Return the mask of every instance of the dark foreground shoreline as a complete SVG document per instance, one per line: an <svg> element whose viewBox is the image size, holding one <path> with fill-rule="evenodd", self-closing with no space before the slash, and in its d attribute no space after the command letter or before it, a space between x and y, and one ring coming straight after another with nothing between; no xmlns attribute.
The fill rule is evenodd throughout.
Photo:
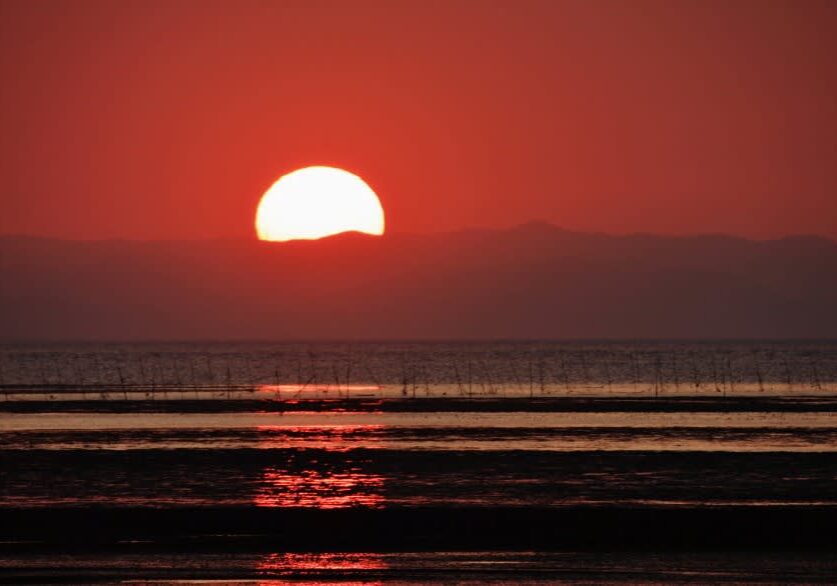
<svg viewBox="0 0 837 586"><path fill-rule="evenodd" d="M736 505L703 507L637 507L583 506L556 508L518 507L494 508L490 507L452 508L447 507L319 509L242 507L166 508L0 508L0 553L91 551L347 551L475 551L479 550L586 551L834 551L837 546L837 506L744 506Z"/></svg>
<svg viewBox="0 0 837 586"><path fill-rule="evenodd" d="M170 413L291 412L329 412L334 411L357 412L567 412L583 413L588 412L720 412L724 413L747 412L837 412L837 396L726 397L719 396L568 397L439 397L368 399L364 398L281 400L239 399L166 399L162 397L146 400L119 399L99 400L19 400L0 401L0 413L34 413L57 412L80 413Z"/></svg>

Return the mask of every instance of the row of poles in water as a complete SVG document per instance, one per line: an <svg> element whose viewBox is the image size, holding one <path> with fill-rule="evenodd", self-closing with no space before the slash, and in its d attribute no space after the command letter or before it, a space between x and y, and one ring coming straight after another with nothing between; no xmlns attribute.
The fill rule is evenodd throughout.
<svg viewBox="0 0 837 586"><path fill-rule="evenodd" d="M585 352L563 352L547 357L533 353L525 359L509 357L461 355L429 360L405 353L395 359L391 356L383 377L374 357L357 360L350 354L326 361L311 353L304 357L263 356L255 361L248 356L201 353L136 355L132 361L118 355L107 361L99 354L22 354L0 357L0 386L65 387L113 386L126 387L239 387L263 385L327 385L348 391L351 384L397 385L403 394L431 393L433 385L444 384L455 387L461 395L500 394L506 386L527 390L532 394L581 386L647 385L655 395L669 387L711 388L721 392L735 392L735 385L750 382L763 391L768 384L780 383L791 389L795 386L823 390L823 384L817 364L812 358L793 364L786 354L781 360L770 360L766 369L755 351L746 362L741 356L734 360L729 354L720 358L713 353L690 353L684 358L672 352L649 352L641 356L634 352L620 354L621 361L607 359L591 360Z"/></svg>

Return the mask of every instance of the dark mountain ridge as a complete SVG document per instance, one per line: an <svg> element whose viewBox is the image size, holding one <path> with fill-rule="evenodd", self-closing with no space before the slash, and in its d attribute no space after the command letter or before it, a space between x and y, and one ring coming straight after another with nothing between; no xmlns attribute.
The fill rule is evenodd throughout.
<svg viewBox="0 0 837 586"><path fill-rule="evenodd" d="M69 241L23 236L0 237L0 338L7 340L275 339L604 338L837 338L837 243L824 238L801 236L759 242L722 235L675 237L647 235L617 236L571 232L537 221L509 230L476 229L433 235L389 235L379 238L349 233L322 240L273 243L233 239L194 241Z"/></svg>

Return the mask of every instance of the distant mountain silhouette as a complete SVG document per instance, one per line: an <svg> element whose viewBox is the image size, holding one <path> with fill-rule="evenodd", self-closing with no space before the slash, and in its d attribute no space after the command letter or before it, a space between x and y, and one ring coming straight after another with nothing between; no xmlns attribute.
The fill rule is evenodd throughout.
<svg viewBox="0 0 837 586"><path fill-rule="evenodd" d="M591 338L690 338L837 337L837 242L804 236L759 242L719 235L672 237L646 235L616 236L571 232L537 221L509 230L473 230L431 235L390 235L380 238L348 233L323 240L274 243L228 239L197 241L70 241L12 236L0 238L0 338L8 340L272 339Z"/></svg>

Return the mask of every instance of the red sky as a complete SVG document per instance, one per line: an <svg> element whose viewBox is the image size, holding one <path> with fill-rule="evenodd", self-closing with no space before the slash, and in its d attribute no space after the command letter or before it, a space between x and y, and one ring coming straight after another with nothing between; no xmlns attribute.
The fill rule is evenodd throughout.
<svg viewBox="0 0 837 586"><path fill-rule="evenodd" d="M0 1L0 195L0 232L79 238L192 238L251 235L257 198L280 175L301 166L330 163L365 177L383 199L390 231L431 232L474 226L507 226L540 218L571 229L623 233L641 231L675 234L718 231L760 238L795 233L837 234L837 1L505 1L221 1Z"/></svg>

